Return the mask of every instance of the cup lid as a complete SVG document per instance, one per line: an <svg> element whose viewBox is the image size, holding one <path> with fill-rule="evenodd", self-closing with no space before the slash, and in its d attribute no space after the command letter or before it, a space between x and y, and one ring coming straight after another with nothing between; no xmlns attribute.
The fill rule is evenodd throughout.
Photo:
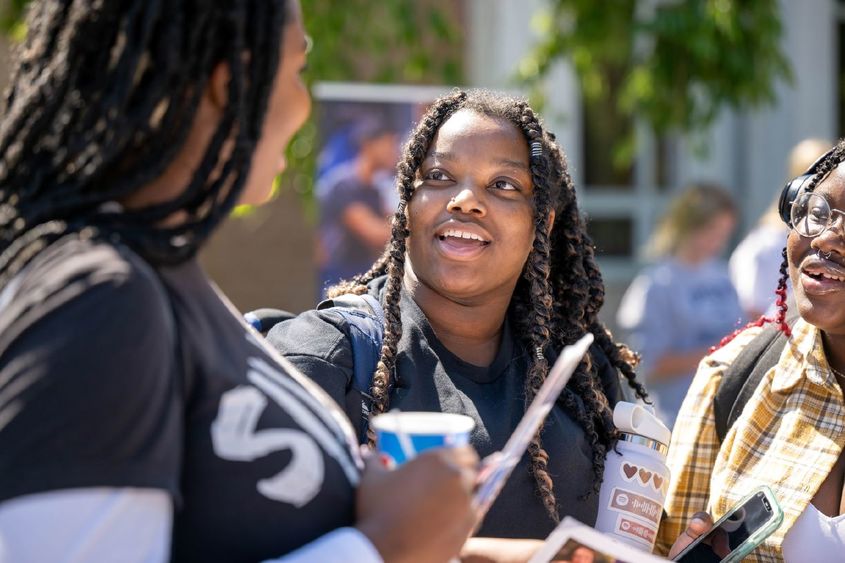
<svg viewBox="0 0 845 563"><path fill-rule="evenodd" d="M396 433L401 432L406 434L425 435L460 434L470 432L475 426L475 420L468 416L459 414L435 412L395 412L391 411L374 417L372 422L374 429L384 431Z"/></svg>
<svg viewBox="0 0 845 563"><path fill-rule="evenodd" d="M615 405L613 413L613 423L620 432L642 436L668 446L672 433L658 417L638 404L620 401Z"/></svg>

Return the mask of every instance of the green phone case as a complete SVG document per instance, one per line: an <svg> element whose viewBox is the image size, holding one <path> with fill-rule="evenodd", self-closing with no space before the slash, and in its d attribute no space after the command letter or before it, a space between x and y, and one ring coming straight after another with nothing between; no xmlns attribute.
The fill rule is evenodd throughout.
<svg viewBox="0 0 845 563"><path fill-rule="evenodd" d="M771 489L765 485L761 485L753 490L739 501L735 506L741 506L760 492L764 493L772 509L773 514L768 523L750 536L741 544L727 557L720 562L723 563L738 563L756 548L781 525L784 517L783 511L779 505L775 496ZM727 517L730 512L714 523L714 527L719 526Z"/></svg>

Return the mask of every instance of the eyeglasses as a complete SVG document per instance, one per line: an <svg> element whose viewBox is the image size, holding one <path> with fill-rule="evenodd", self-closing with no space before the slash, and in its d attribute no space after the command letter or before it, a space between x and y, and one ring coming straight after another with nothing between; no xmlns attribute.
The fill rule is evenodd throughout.
<svg viewBox="0 0 845 563"><path fill-rule="evenodd" d="M815 237L820 235L832 226L835 222L834 214L845 216L845 211L831 208L828 202L823 196L810 192L805 192L798 197L792 205L790 217L793 228L801 235L805 237Z"/></svg>

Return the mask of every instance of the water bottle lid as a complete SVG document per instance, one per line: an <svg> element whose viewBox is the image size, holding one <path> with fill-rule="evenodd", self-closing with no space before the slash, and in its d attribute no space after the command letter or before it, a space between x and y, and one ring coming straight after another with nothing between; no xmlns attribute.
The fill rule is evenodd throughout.
<svg viewBox="0 0 845 563"><path fill-rule="evenodd" d="M616 404L613 414L613 420L614 424L620 432L642 436L668 446L671 436L671 432L657 417L638 404L620 401Z"/></svg>

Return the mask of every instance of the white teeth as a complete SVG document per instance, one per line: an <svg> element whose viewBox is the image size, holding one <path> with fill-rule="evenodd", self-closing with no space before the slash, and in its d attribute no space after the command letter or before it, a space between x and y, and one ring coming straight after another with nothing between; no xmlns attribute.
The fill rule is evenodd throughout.
<svg viewBox="0 0 845 563"><path fill-rule="evenodd" d="M835 280L840 282L845 281L845 278L822 273L821 276L825 278Z"/></svg>
<svg viewBox="0 0 845 563"><path fill-rule="evenodd" d="M482 242L485 240L476 234L467 232L454 229L450 229L445 232L443 236L445 237L464 238L462 239L476 240Z"/></svg>

